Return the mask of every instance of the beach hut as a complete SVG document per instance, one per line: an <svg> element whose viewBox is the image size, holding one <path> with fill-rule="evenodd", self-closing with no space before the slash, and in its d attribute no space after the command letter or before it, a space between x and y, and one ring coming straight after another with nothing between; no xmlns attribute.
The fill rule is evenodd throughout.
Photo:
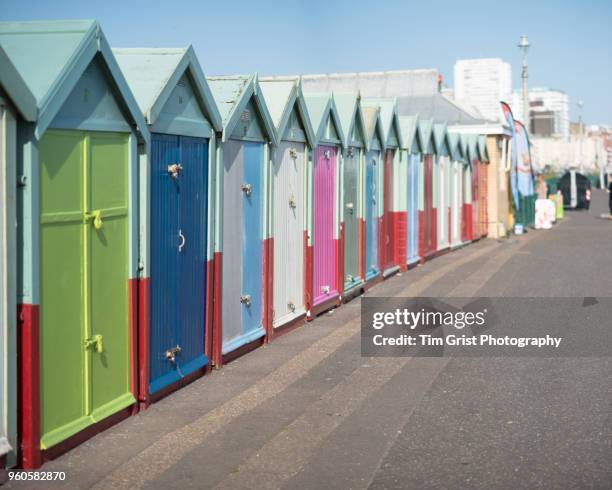
<svg viewBox="0 0 612 490"><path fill-rule="evenodd" d="M51 458L102 428L136 411L137 382L135 373L138 258L138 161L150 139L146 124L98 24L93 21L48 21L0 23L0 45L35 97L37 109L35 121L23 124L19 131L20 171L18 194L22 205L18 218L21 253L19 260L20 371L21 463L25 469L38 467L44 458Z"/></svg>
<svg viewBox="0 0 612 490"><path fill-rule="evenodd" d="M478 240L481 238L480 223L480 205L481 201L480 196L480 158L478 146L478 135L472 134L467 136L467 149L469 157L470 165L471 193L471 212L470 221L471 225L470 240Z"/></svg>
<svg viewBox="0 0 612 490"><path fill-rule="evenodd" d="M463 151L463 147L461 144L461 138L459 133L449 133L448 137L449 141L451 166L450 175L451 179L450 186L450 205L451 209L450 224L450 247L455 248L462 245L462 224L464 196L464 168L466 164Z"/></svg>
<svg viewBox="0 0 612 490"><path fill-rule="evenodd" d="M472 166L469 139L469 135L460 132L459 137L459 144L465 163L462 180L463 196L461 227L461 240L464 245L472 241L472 232L473 228L472 221L473 216L472 209Z"/></svg>
<svg viewBox="0 0 612 490"><path fill-rule="evenodd" d="M311 293L309 300L309 319L339 303L343 284L339 269L340 246L339 239L339 226L340 180L339 155L343 148L344 136L337 108L333 96L327 93L310 93L305 95L306 104L315 135L316 146L313 152L312 209L312 219L310 231L309 255L311 262L309 289Z"/></svg>
<svg viewBox="0 0 612 490"><path fill-rule="evenodd" d="M489 157L486 144L486 138L483 134L478 136L479 171L479 197L480 201L479 208L479 213L480 233L481 237L487 237L489 225L488 212L488 171Z"/></svg>
<svg viewBox="0 0 612 490"><path fill-rule="evenodd" d="M382 203L383 217L382 221L380 250L381 254L381 265L384 278L398 271L400 267L399 248L405 246L404 238L406 234L405 214L400 212L400 197L398 176L401 166L405 166L405 162L402 158L403 153L401 149L403 144L396 99L392 98L376 98L370 99L364 98L362 104L366 107L376 104L380 109L380 117L382 125L384 142L383 164Z"/></svg>
<svg viewBox="0 0 612 490"><path fill-rule="evenodd" d="M207 320L211 320L212 259L211 236L211 162L214 158L214 134L222 129L220 116L192 47L178 49L152 48L129 48L112 50L146 120L151 134L151 145L147 164L141 167L140 181L141 215L141 275L139 290L141 308L139 326L139 398L144 404L179 386L179 382L200 375L208 362L206 343Z"/></svg>
<svg viewBox="0 0 612 490"><path fill-rule="evenodd" d="M0 232L0 360L0 400L4 400L0 405L0 468L15 466L18 448L17 433L17 370L16 293L17 255L16 249L17 215L16 184L17 180L17 126L36 119L36 99L0 45Z"/></svg>
<svg viewBox="0 0 612 490"><path fill-rule="evenodd" d="M419 200L420 193L419 180L419 171L421 155L421 145L418 129L418 116L400 116L400 122L406 162L406 169L405 176L399 182L405 182L405 190L399 194L402 200L401 208L405 210L406 214L406 244L404 248L400 248L400 262L404 269L416 265L419 260L418 238Z"/></svg>
<svg viewBox="0 0 612 490"><path fill-rule="evenodd" d="M450 149L446 124L442 123L435 123L433 129L433 137L437 162L434 173L434 188L435 198L434 200L437 211L437 238L436 251L441 252L448 249L450 245L450 232L451 204L450 199L451 165Z"/></svg>
<svg viewBox="0 0 612 490"><path fill-rule="evenodd" d="M420 261L423 262L431 258L436 253L437 235L437 213L434 201L434 173L435 169L434 157L435 149L433 135L433 120L429 119L419 119L417 127L421 144L422 157L419 172L419 187L422 191L419 197L419 251Z"/></svg>
<svg viewBox="0 0 612 490"><path fill-rule="evenodd" d="M344 150L341 155L341 194L340 221L341 253L340 267L342 268L341 276L343 280L343 298L347 299L361 291L364 281L362 266L364 222L364 193L363 164L367 147L365 124L360 98L357 93L343 92L334 92L333 94L338 112L344 138L343 146Z"/></svg>
<svg viewBox="0 0 612 490"><path fill-rule="evenodd" d="M383 191L382 184L383 180L384 136L379 106L363 106L367 143L367 149L365 161L364 192L364 220L365 238L364 255L362 268L365 281L365 288L369 287L382 279L382 268L380 247L383 213L382 199Z"/></svg>
<svg viewBox="0 0 612 490"><path fill-rule="evenodd" d="M276 147L276 133L256 76L240 76L206 77L223 121L222 137L217 142L216 174L219 180L221 201L216 208L215 221L220 229L216 237L218 245L215 249L215 272L220 281L215 286L215 307L212 354L214 364L219 366L224 362L261 343L266 333L267 318L264 306L267 302L266 294L268 245L267 210L268 167L270 143Z"/></svg>
<svg viewBox="0 0 612 490"><path fill-rule="evenodd" d="M314 136L300 84L295 80L260 81L260 86L277 134L278 146L272 150L272 176L270 180L269 207L269 220L271 231L268 265L269 291L267 306L270 310L268 314L268 335L272 336L281 329L297 325L305 319L307 308L307 298L305 284L307 269L307 253L308 181L310 170L308 165L309 155L314 145Z"/></svg>

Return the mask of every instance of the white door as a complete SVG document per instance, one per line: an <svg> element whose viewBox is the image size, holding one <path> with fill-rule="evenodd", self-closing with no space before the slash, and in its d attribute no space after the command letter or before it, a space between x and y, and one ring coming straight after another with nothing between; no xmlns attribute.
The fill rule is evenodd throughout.
<svg viewBox="0 0 612 490"><path fill-rule="evenodd" d="M278 327L305 313L304 296L304 269L305 191L305 147L304 143L282 142L275 152L273 172L274 172L274 184L272 205L274 225L273 300L273 327Z"/></svg>
<svg viewBox="0 0 612 490"><path fill-rule="evenodd" d="M438 250L448 247L448 204L447 181L447 175L448 171L447 166L447 157L440 157L438 167L438 203L437 215L438 225Z"/></svg>
<svg viewBox="0 0 612 490"><path fill-rule="evenodd" d="M16 156L16 121L14 115L0 97L0 266L0 457L5 456L8 468L15 464L15 450L17 448L16 423L16 259L15 240L16 222L15 168Z"/></svg>

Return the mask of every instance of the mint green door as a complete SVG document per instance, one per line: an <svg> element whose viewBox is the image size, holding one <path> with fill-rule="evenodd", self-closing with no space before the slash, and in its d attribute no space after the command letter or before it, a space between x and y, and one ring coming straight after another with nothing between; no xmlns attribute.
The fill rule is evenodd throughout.
<svg viewBox="0 0 612 490"><path fill-rule="evenodd" d="M113 133L49 130L40 141L40 291L41 448L45 449L62 441L86 427L134 403L130 387L130 342L128 312L128 134Z"/></svg>

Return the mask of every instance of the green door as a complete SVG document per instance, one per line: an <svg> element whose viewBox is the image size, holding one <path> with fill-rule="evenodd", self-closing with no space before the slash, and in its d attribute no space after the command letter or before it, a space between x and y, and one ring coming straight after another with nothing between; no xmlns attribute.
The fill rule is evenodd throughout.
<svg viewBox="0 0 612 490"><path fill-rule="evenodd" d="M128 134L49 130L41 140L40 151L40 263L41 279L40 323L41 351L41 448L47 449L90 425L134 403L130 387L130 345L128 307Z"/></svg>
<svg viewBox="0 0 612 490"><path fill-rule="evenodd" d="M350 151L345 158L344 163L344 277L344 290L349 291L354 287L361 284L359 265L360 253L359 255L360 243L358 232L358 213L359 205L357 187L360 153L360 148L350 148Z"/></svg>

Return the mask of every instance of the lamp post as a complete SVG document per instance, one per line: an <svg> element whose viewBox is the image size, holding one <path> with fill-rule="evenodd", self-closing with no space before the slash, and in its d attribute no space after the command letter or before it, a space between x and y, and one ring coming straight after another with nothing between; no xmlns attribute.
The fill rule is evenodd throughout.
<svg viewBox="0 0 612 490"><path fill-rule="evenodd" d="M522 74L521 72L522 81L523 114L523 122L528 134L530 131L529 103L528 88L528 77L527 54L529 47L531 46L526 35L521 35L518 46L522 53Z"/></svg>
<svg viewBox="0 0 612 490"><path fill-rule="evenodd" d="M583 147L583 128L582 113L582 109L584 104L581 98L577 102L578 112L579 134L579 163L580 173L583 174L584 172Z"/></svg>

